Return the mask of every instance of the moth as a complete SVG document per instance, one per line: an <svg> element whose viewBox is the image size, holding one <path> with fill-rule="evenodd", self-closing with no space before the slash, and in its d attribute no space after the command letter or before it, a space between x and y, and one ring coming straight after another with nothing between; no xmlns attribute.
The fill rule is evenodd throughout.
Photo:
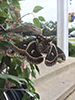
<svg viewBox="0 0 75 100"><path fill-rule="evenodd" d="M55 64L57 63L55 62L60 62L66 59L64 52L59 48L60 47L54 46L56 45L52 43L52 40L45 38L42 36L42 32L41 29L36 26L30 24L26 24L26 25L19 26L15 28L11 28L5 29L1 24L0 27L0 32L8 32L21 33L25 35L31 36L30 35L36 36L37 37L33 40L26 40L22 42L17 43L11 46L7 51L7 55L11 57L15 57L24 59L28 61L30 63L35 64L39 64L43 62L44 59L44 61L47 66L51 66ZM47 55L45 57L45 60L43 55L43 54Z"/></svg>
<svg viewBox="0 0 75 100"><path fill-rule="evenodd" d="M43 62L44 61L47 66L51 66L57 63L55 62L59 62L59 59L61 59L61 61L64 61L66 58L64 53L59 47L55 46L54 42L53 44L51 40L44 38L39 38L37 37L36 39L32 40L26 40L15 44L10 47L7 51L7 55L11 57L15 57L24 59L28 61L30 63L35 64L39 64ZM45 59L43 55L44 54L46 55Z"/></svg>

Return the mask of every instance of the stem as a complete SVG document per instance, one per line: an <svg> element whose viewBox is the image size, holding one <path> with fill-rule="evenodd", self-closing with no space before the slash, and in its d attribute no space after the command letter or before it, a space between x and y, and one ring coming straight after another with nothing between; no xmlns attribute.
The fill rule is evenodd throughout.
<svg viewBox="0 0 75 100"><path fill-rule="evenodd" d="M0 24L0 28L1 28L0 32L4 32L5 34L5 38L6 36L7 41L9 41L9 38L6 33L6 29Z"/></svg>
<svg viewBox="0 0 75 100"><path fill-rule="evenodd" d="M19 21L24 17L31 14L34 15L32 13L28 13L24 15L17 20L13 25L13 26L18 24Z"/></svg>
<svg viewBox="0 0 75 100"><path fill-rule="evenodd" d="M9 40L9 38L5 32L5 36L7 40L8 42Z"/></svg>

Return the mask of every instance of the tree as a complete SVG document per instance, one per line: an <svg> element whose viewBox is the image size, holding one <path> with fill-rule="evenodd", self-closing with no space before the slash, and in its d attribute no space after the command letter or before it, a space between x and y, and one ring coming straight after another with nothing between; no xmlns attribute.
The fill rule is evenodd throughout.
<svg viewBox="0 0 75 100"><path fill-rule="evenodd" d="M51 34L50 29L46 28L43 28L42 34L45 36L50 36L51 35L50 32Z"/></svg>
<svg viewBox="0 0 75 100"><path fill-rule="evenodd" d="M73 30L74 32L75 28L71 27L73 28L69 28L69 35Z"/></svg>
<svg viewBox="0 0 75 100"><path fill-rule="evenodd" d="M8 49L12 44L13 43L20 42L20 39L20 37L22 41L24 38L20 35L17 34L13 35L10 36L10 33L6 33L0 32L0 36L4 37L2 39L2 41L0 38L0 51L1 49L0 58L0 98L2 98L3 92L6 90L10 90L12 89L8 89L6 86L6 83L7 79L10 83L14 83L17 86L24 84L28 85L27 86L27 90L25 89L20 89L21 91L25 91L25 94L22 100L29 100L31 96L32 99L33 97L33 100L37 99L38 100L40 99L39 95L35 92L35 88L34 88L32 80L30 78L30 73L32 77L36 78L36 71L37 69L38 73L40 73L39 69L37 65L29 64L30 65L30 69L29 66L25 65L27 66L23 69L23 71L21 70L21 66L25 67L23 65L23 59L15 58L13 58L6 56L6 52ZM11 27L12 26L11 20L11 18L14 24L12 25L17 25L15 23L15 20L16 22L18 25L20 25L21 23L18 24L18 23L21 18L18 18L18 13L14 10L14 6L19 9L21 9L19 3L17 3L21 0L8 0L8 2L5 1L7 0L4 0L0 1L0 24L4 25L5 28ZM44 21L45 19L41 16L37 17L39 18L34 18L33 21L36 26L40 27L40 21ZM33 13L34 13L36 13L42 9L44 8L40 6L36 6L35 8L34 6ZM12 39L14 37L15 37L19 38L19 39ZM11 3L13 6L10 6L10 1ZM11 41L8 39L11 38L11 39ZM28 13L28 14L32 14L32 13ZM17 17L18 20L17 21L16 20ZM6 70L5 72L3 71ZM1 32L1 28L0 30ZM7 88L4 88L5 87Z"/></svg>
<svg viewBox="0 0 75 100"><path fill-rule="evenodd" d="M41 27L43 30L43 35L47 36L45 35L49 36L53 35L57 35L57 22L50 21L48 22L44 23L46 24L41 23Z"/></svg>

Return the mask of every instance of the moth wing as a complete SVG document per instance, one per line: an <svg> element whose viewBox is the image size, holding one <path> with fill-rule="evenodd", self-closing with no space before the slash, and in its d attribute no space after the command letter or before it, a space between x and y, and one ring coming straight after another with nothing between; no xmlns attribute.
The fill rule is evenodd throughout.
<svg viewBox="0 0 75 100"><path fill-rule="evenodd" d="M57 61L60 62L67 60L66 59L66 57L63 51L62 52L62 48L61 50L57 45L58 57Z"/></svg>
<svg viewBox="0 0 75 100"><path fill-rule="evenodd" d="M24 40L26 41L19 42L15 44L19 49L27 50L26 49L27 47L30 42L34 40Z"/></svg>
<svg viewBox="0 0 75 100"><path fill-rule="evenodd" d="M27 54L28 52L29 57L27 59L32 62L38 64L42 62L43 61L43 57L38 51L36 45L36 41L31 41L28 45L26 49Z"/></svg>
<svg viewBox="0 0 75 100"><path fill-rule="evenodd" d="M58 54L56 46L52 43L49 51L47 54L46 58L45 59L45 63L47 66L51 66L55 64L56 64L57 60Z"/></svg>

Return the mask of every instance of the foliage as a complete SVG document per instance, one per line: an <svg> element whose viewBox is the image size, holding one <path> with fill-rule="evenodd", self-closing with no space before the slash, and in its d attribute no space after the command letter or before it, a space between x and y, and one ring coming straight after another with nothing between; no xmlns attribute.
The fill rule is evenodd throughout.
<svg viewBox="0 0 75 100"><path fill-rule="evenodd" d="M50 36L50 30L48 28L44 28L42 33L44 37L45 36Z"/></svg>
<svg viewBox="0 0 75 100"><path fill-rule="evenodd" d="M33 10L34 13L36 13L42 9L44 8L40 6L36 6Z"/></svg>
<svg viewBox="0 0 75 100"><path fill-rule="evenodd" d="M53 42L56 46L57 44L57 39L55 38L54 37Z"/></svg>
<svg viewBox="0 0 75 100"><path fill-rule="evenodd" d="M13 18L13 22L15 22L15 19L18 19L18 12L15 11L14 8L15 7L19 9L20 10L21 9L19 3L17 3L21 0L8 0L8 2L5 1L7 0L4 0L0 1L0 21L1 19L0 24L5 23L7 23L6 19L10 20L8 22L8 24L12 25L11 24L10 22L11 20L11 16ZM11 4L14 4L14 5L11 6ZM9 3L10 1L11 3L10 5ZM12 15L13 13L13 17Z"/></svg>
<svg viewBox="0 0 75 100"><path fill-rule="evenodd" d="M40 22L46 21L45 20L43 16L39 16L38 18L35 18L34 17L33 22L36 26L40 27ZM36 6L35 8L34 6L33 13L36 13L42 9L44 8L40 6Z"/></svg>
<svg viewBox="0 0 75 100"><path fill-rule="evenodd" d="M43 29L43 33L42 34L46 36L57 35L57 22L50 21L48 22L43 23L45 24L41 23L41 28Z"/></svg>
<svg viewBox="0 0 75 100"><path fill-rule="evenodd" d="M69 56L75 56L75 45L74 45L69 42Z"/></svg>
<svg viewBox="0 0 75 100"><path fill-rule="evenodd" d="M34 100L38 100L40 99L39 95L35 92L35 88L34 88L32 80L30 79L30 75L34 78L36 78L36 70L39 74L40 73L39 69L37 65L29 64L29 67L27 64L23 70L22 69L23 59L15 58L11 58L7 56L6 57L6 52L7 50L13 43L20 42L20 39L22 40L26 39L20 35L16 34L14 35L10 35L10 33L6 33L0 32L0 36L4 37L2 38L4 39L0 40L0 50L2 50L0 54L0 98L3 92L3 90L6 85L6 80L9 80L10 83L14 83L14 84L18 85L26 83L27 85L27 91L25 90L26 92L23 98L23 100L28 100L25 98L33 97ZM14 10L14 6L15 7L19 9L21 9L20 6L20 4L18 2L21 0L8 0L8 2L4 1L6 0L1 0L3 1L0 1L0 24L1 24L5 25L3 26L7 28L12 26L11 19L13 20L13 24L14 23L16 19L20 19L18 17L18 13ZM40 16L38 18L34 18L33 21L33 22L36 26L40 27L40 23L41 21L45 21L44 17ZM36 6L35 8L34 6L33 13L36 13L42 9L44 8L40 6ZM12 7L9 2L10 2L14 5ZM18 39L11 39L13 38L17 38L15 37L20 38ZM10 40L12 41L8 41L8 37ZM21 24L20 22L19 25ZM6 70L5 72L3 71ZM13 13L13 17L12 15ZM7 20L8 18L8 22ZM31 93L30 91L31 89Z"/></svg>
<svg viewBox="0 0 75 100"><path fill-rule="evenodd" d="M43 30L43 35L47 36L56 35L57 35L57 22L55 21L56 22L50 21L49 22L41 23L40 24L40 25ZM72 33L71 32L75 30L75 28L71 27L73 28L69 28L69 33L68 34Z"/></svg>
<svg viewBox="0 0 75 100"><path fill-rule="evenodd" d="M73 28L69 28L69 35L73 30L74 32L75 28L71 27Z"/></svg>

